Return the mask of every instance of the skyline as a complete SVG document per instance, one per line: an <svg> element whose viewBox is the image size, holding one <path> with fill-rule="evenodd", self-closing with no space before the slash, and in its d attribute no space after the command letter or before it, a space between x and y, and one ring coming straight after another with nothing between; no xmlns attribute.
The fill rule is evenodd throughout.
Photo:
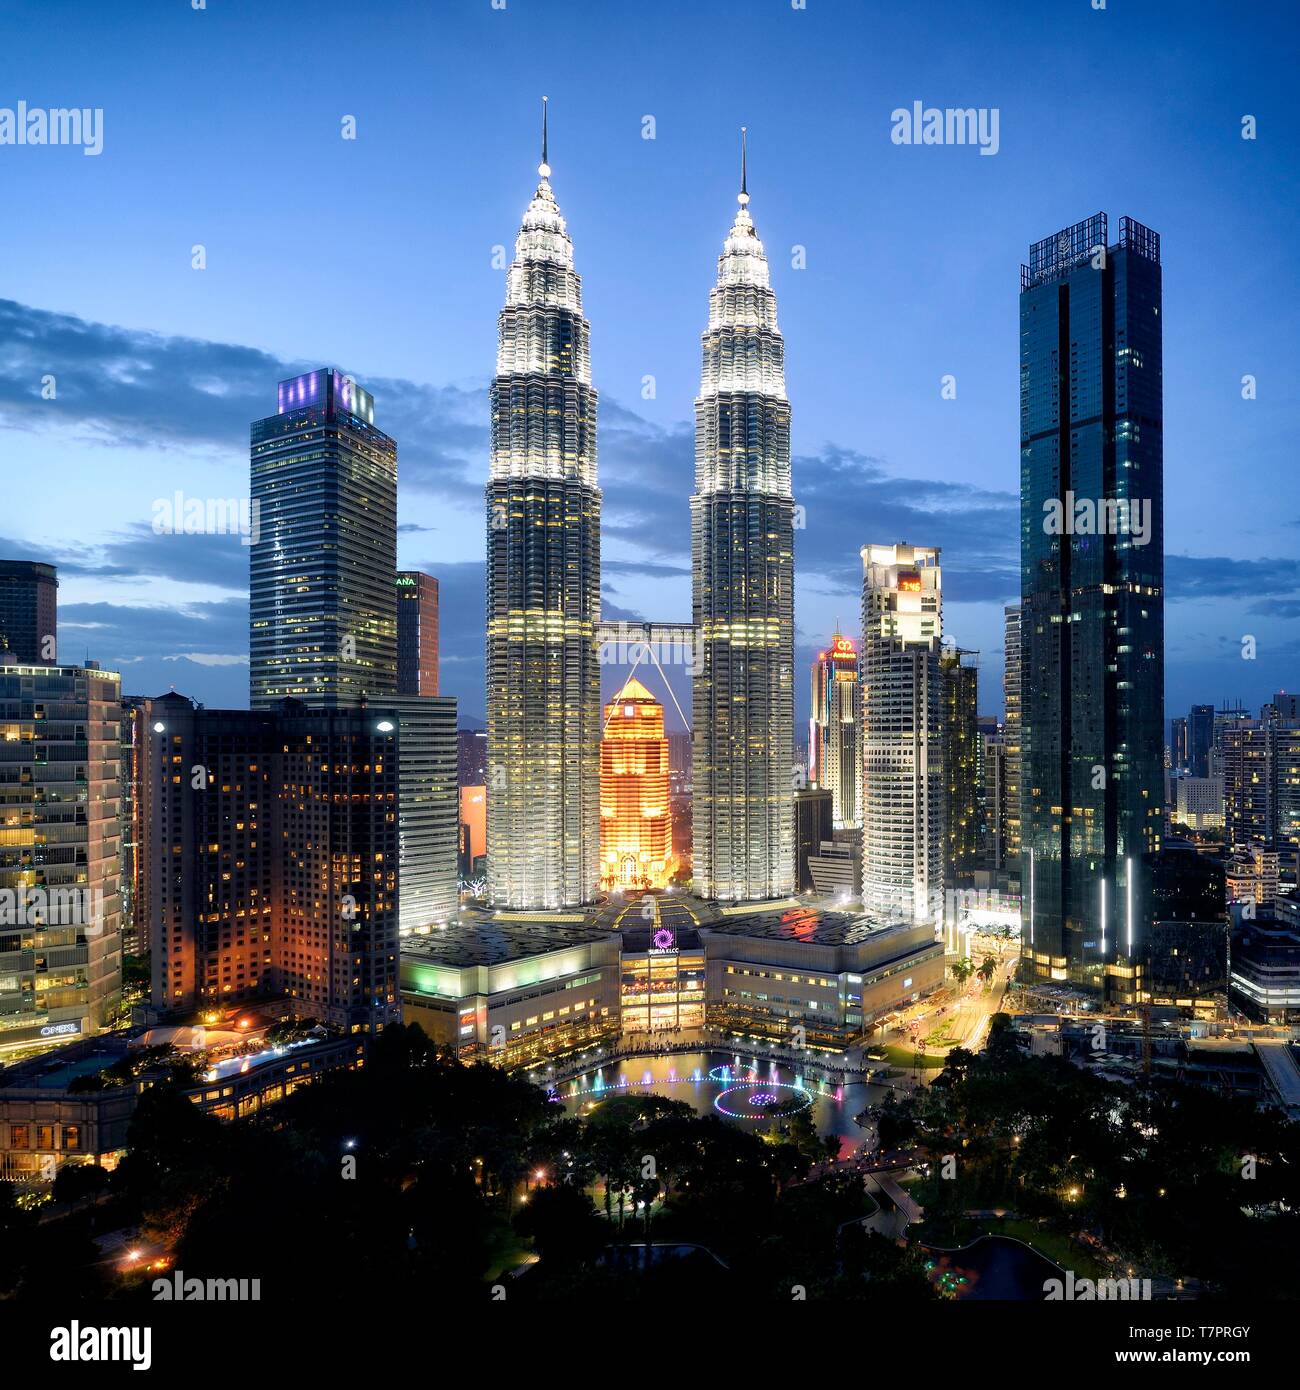
<svg viewBox="0 0 1300 1390"><path fill-rule="evenodd" d="M29 4L11 19L23 46L23 83L0 57L1 88L15 100L104 102L104 153L0 148L16 199L39 188L47 215L5 231L15 278L0 314L9 349L0 363L0 415L8 457L19 464L3 554L60 564L62 656L122 669L126 691L154 695L172 686L213 706L246 704L246 556L236 537L155 537L148 527L155 498L246 493L248 423L268 414L274 382L327 363L355 375L376 396L376 424L399 443L400 565L431 572L442 584L444 683L468 719L482 719L481 522L494 320L504 288L490 250L509 244L533 182L539 95L550 95L554 185L582 251L594 379L601 401L605 617L688 618L691 418L704 297L736 182L738 126L750 126L750 168L789 342L795 500L808 510L808 529L796 533L796 720L805 726L811 658L857 601L859 547L896 540L943 547L949 632L981 657L980 711L1001 710L1001 605L1017 598L1016 270L1030 243L1103 207L1161 229L1170 324L1166 354L1168 713L1236 697L1255 708L1288 682L1299 648L1285 621L1300 611L1296 524L1286 510L1282 372L1296 312L1270 295L1286 268L1289 191L1280 175L1293 120L1264 32L1215 34L1216 66L1205 58L1205 16L1182 14L1173 36L1155 15L1064 15L1050 51L1090 86L1097 141L1081 136L1058 158L1071 118L1029 73L1042 44L1006 18L981 16L981 30L1001 37L978 81L956 75L948 49L921 41L949 31L966 41L969 19L873 16L870 48L826 59L828 32L865 38L865 23L834 3L793 15L768 6L732 39L774 71L770 95L729 103L691 86L723 23L663 6L644 25L651 52L686 32L680 71L658 75L638 60L632 89L618 92L617 20L580 5L546 21L553 72L522 75L539 23L536 7L518 2L501 15L479 5L447 6L438 53L404 56L380 96L374 49L358 35L346 95L299 74L250 110L223 108L218 154L201 122L168 126L142 119L176 77L159 63L143 100L129 61L113 79L103 54L128 54L141 20L83 17L84 50L58 48L59 82L42 78L57 53ZM367 183L400 191L380 221L373 197L311 206L316 253L302 251L300 215L263 212L259 180L276 168L280 135L298 141L300 170L359 156ZM256 57L276 27L267 16L210 12L154 21L152 51L186 55L204 23L205 83ZM892 145L889 113L915 99L1000 107L1000 152ZM496 22L506 102L493 99L450 61ZM56 464L76 466L80 481L51 528L41 477ZM861 51L868 63L866 91L826 76ZM343 296L309 293L341 255ZM213 159L216 178L191 180L176 162L189 141L186 162ZM1241 141L1233 105L1259 116L1260 140ZM440 69L432 97L409 77L426 60ZM339 113L357 114L358 141L339 144ZM1225 454L1254 461L1222 487ZM1240 400L1240 375L1258 376L1259 400ZM562 40L581 27L582 72ZM1143 133L1136 151L1114 143L1131 123ZM59 378L57 401L39 399L44 372ZM326 38L304 34L304 58L325 53ZM208 269L190 270L192 244L207 246ZM1237 655L1245 633L1260 643L1253 664ZM957 400L940 399L943 373L957 376ZM657 113L656 140L641 139L644 113ZM166 177L171 198L137 197ZM806 247L807 269L791 268L790 246ZM590 74L592 53L611 55L610 70ZM602 696L627 672L610 668Z"/></svg>

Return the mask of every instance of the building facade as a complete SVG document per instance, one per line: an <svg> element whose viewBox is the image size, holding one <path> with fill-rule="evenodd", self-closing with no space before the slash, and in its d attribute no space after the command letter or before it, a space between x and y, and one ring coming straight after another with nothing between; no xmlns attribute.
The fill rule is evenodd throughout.
<svg viewBox="0 0 1300 1390"><path fill-rule="evenodd" d="M1015 872L1019 871L1021 860L1022 815L1021 784L1023 754L1022 741L1021 609L1018 604L1004 607L1004 674L1003 683L1005 710L1003 733L1005 748L1005 855L1008 868Z"/></svg>
<svg viewBox="0 0 1300 1390"><path fill-rule="evenodd" d="M439 592L437 579L420 571L399 571L396 576L397 624L397 694L436 697L439 693Z"/></svg>
<svg viewBox="0 0 1300 1390"><path fill-rule="evenodd" d="M942 921L945 781L942 744L940 647L942 634L942 584L938 549L908 545L871 545L861 548L864 576L862 607L863 765L863 904L866 912L883 923Z"/></svg>
<svg viewBox="0 0 1300 1390"><path fill-rule="evenodd" d="M982 837L980 803L982 752L978 723L978 680L977 653L953 647L944 649L940 656L941 688L940 716L944 774L945 887L953 887L970 877L979 866Z"/></svg>
<svg viewBox="0 0 1300 1390"><path fill-rule="evenodd" d="M65 1040L99 1031L115 1011L121 990L120 888L120 675L96 668L14 663L10 658L0 666L0 787L4 832L0 853L0 1047Z"/></svg>
<svg viewBox="0 0 1300 1390"><path fill-rule="evenodd" d="M664 707L633 677L604 709L601 756L601 887L626 890L667 887L675 870L669 790L668 745L664 732Z"/></svg>
<svg viewBox="0 0 1300 1390"><path fill-rule="evenodd" d="M860 703L857 648L852 639L835 633L827 649L819 653L813 664L809 749L809 778L811 785L829 788L833 795L833 823L836 830L861 828L861 809L859 791L860 754L859 747Z"/></svg>
<svg viewBox="0 0 1300 1390"><path fill-rule="evenodd" d="M353 707L365 696L395 693L397 674L396 600L395 596L397 453L395 442L374 426L374 398L344 373L326 367L279 383L277 413L251 425L251 486L253 517L250 578L250 704L263 710L288 697L315 707Z"/></svg>
<svg viewBox="0 0 1300 1390"><path fill-rule="evenodd" d="M285 999L294 1014L346 1032L375 1031L398 1019L398 880L400 860L399 716L392 709L313 710L296 701L265 711L207 710L174 693L153 700L140 782L142 841L153 974L153 1005L162 1012L180 1015L264 997Z"/></svg>
<svg viewBox="0 0 1300 1390"><path fill-rule="evenodd" d="M53 564L20 560L0 560L0 651L10 653L16 662L27 665L52 664L57 660L57 570Z"/></svg>
<svg viewBox="0 0 1300 1390"><path fill-rule="evenodd" d="M1021 278L1022 794L1022 968L1025 979L1065 981L1101 993L1111 973L1120 980L1140 957L1150 904L1140 870L1143 855L1159 850L1163 821L1163 486L1160 245L1158 234L1124 217L1117 244L1108 244L1106 216L1099 214L1033 245Z"/></svg>
<svg viewBox="0 0 1300 1390"><path fill-rule="evenodd" d="M460 809L457 749L457 700L452 696L413 695L382 698L369 706L376 714L393 714L398 727L399 931L402 937L444 926L454 917L460 903L458 870Z"/></svg>
<svg viewBox="0 0 1300 1390"><path fill-rule="evenodd" d="M695 492L691 499L694 622L702 660L693 682L693 869L696 892L704 898L735 902L786 898L793 890L794 625L793 544L794 516L790 461L790 409L785 390L783 346L764 248L755 231L743 171L739 206L720 258L703 345L701 388L695 403Z"/></svg>
<svg viewBox="0 0 1300 1390"><path fill-rule="evenodd" d="M491 389L491 469L487 492L487 706L489 899L498 909L551 910L592 902L599 878L599 670L596 631L600 616L600 493L597 486L596 394L591 385L589 335L571 241L552 191L544 146L539 185L522 219L499 322L497 369Z"/></svg>

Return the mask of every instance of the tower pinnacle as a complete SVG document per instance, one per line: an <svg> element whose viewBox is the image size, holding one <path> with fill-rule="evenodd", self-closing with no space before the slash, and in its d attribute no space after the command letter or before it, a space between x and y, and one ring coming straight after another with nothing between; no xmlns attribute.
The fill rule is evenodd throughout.
<svg viewBox="0 0 1300 1390"><path fill-rule="evenodd" d="M741 187L738 196L738 203L743 207L749 203L749 196L747 190L747 127L742 126L741 130L742 138Z"/></svg>
<svg viewBox="0 0 1300 1390"><path fill-rule="evenodd" d="M549 178L551 170L548 160L548 96L542 95L542 114L543 118L542 127L542 151L541 162L538 167L538 175L544 179Z"/></svg>

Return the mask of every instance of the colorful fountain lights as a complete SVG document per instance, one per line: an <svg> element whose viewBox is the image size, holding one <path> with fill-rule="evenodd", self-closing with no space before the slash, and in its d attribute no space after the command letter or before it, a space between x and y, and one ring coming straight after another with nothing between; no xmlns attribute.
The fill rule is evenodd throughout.
<svg viewBox="0 0 1300 1390"><path fill-rule="evenodd" d="M731 1087L719 1094L714 1100L714 1107L727 1117L741 1119L762 1119L771 1117L761 1107L772 1104L780 1099L779 1092L791 1092L800 1102L797 1106L781 1113L788 1115L809 1108L813 1102L813 1095L801 1086L788 1083L768 1082L744 1082ZM737 1096L740 1092L744 1098L736 1103L745 1105L746 1109L734 1109L724 1103L728 1097Z"/></svg>

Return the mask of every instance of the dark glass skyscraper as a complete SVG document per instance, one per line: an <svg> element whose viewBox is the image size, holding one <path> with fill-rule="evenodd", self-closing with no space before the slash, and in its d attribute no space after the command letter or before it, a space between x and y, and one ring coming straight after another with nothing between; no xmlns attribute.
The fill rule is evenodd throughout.
<svg viewBox="0 0 1300 1390"><path fill-rule="evenodd" d="M20 560L0 560L0 651L8 651L17 662L24 664L51 664L56 660L58 572L52 564Z"/></svg>
<svg viewBox="0 0 1300 1390"><path fill-rule="evenodd" d="M694 622L703 660L693 686L693 829L695 889L699 896L729 901L772 899L788 896L794 888L793 503L791 490L790 409L785 390L783 346L765 252L752 220L743 173L739 205L721 256L703 343L701 390L695 404L696 488L691 500Z"/></svg>
<svg viewBox="0 0 1300 1390"><path fill-rule="evenodd" d="M396 443L374 426L374 398L343 373L323 368L279 383L277 413L250 426L253 528L250 586L250 702L253 709L266 709L282 698L295 697L314 707L356 706L362 697L395 693L397 674L396 599Z"/></svg>
<svg viewBox="0 0 1300 1390"><path fill-rule="evenodd" d="M591 385L588 333L571 240L552 191L544 143L539 184L523 217L499 321L497 373L491 387L491 468L487 491L487 703L488 785L487 828L490 900L496 908L546 910L585 904L595 897L599 872L600 689L596 628L600 615L600 493L597 486L596 394Z"/></svg>
<svg viewBox="0 0 1300 1390"><path fill-rule="evenodd" d="M1209 760L1214 741L1215 710L1213 705L1199 704L1191 707L1188 719L1188 764L1192 776L1204 778L1210 775Z"/></svg>
<svg viewBox="0 0 1300 1390"><path fill-rule="evenodd" d="M1162 297L1159 235L1126 217L1117 244L1109 245L1106 216L1099 214L1033 245L1022 272L1020 301L1022 617L1022 966L1027 980L1062 981L1131 998L1139 991L1135 975L1149 917L1149 890L1141 871L1143 854L1159 850L1163 811Z"/></svg>

